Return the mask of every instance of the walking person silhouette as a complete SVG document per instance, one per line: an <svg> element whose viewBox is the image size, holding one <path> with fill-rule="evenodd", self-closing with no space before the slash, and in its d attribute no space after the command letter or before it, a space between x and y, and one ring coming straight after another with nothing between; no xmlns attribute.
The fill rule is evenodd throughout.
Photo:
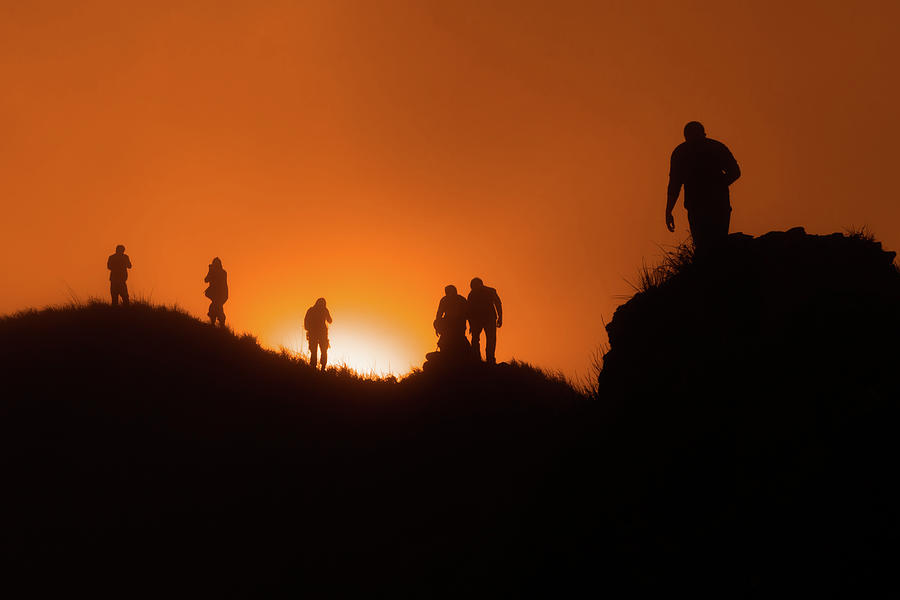
<svg viewBox="0 0 900 600"><path fill-rule="evenodd" d="M321 370L324 371L327 363L327 351L329 347L328 332L327 324L332 322L332 318L328 309L324 298L319 298L313 306L307 310L304 320L304 328L306 329L310 352L310 365L316 369L318 349L321 351Z"/></svg>
<svg viewBox="0 0 900 600"><path fill-rule="evenodd" d="M471 290L468 296L469 314L468 318L471 336L471 344L476 356L481 360L480 339L481 332L485 333L485 361L492 364L496 362L495 354L497 339L497 329L502 326L502 305L496 289L486 286L480 278L476 277L471 280Z"/></svg>
<svg viewBox="0 0 900 600"><path fill-rule="evenodd" d="M732 207L730 201L729 186L741 176L740 169L730 150L721 142L708 138L702 124L692 120L684 126L685 141L676 147L671 156L665 219L668 230L674 233L675 223L672 211L677 201L682 185L684 189L684 206L688 213L688 220L696 254L704 254L728 237Z"/></svg>
<svg viewBox="0 0 900 600"><path fill-rule="evenodd" d="M107 267L110 272L110 283L111 305L117 306L120 297L124 306L129 306L129 295L127 285L128 269L132 268L132 264L129 257L125 253L125 246L120 244L116 246L115 253L108 257Z"/></svg>
<svg viewBox="0 0 900 600"><path fill-rule="evenodd" d="M221 261L219 257L214 257L209 267L208 272L204 280L209 285L203 294L211 300L208 312L208 316L213 326L218 321L221 326L225 325L226 316L224 312L224 304L228 299L227 273L224 269Z"/></svg>

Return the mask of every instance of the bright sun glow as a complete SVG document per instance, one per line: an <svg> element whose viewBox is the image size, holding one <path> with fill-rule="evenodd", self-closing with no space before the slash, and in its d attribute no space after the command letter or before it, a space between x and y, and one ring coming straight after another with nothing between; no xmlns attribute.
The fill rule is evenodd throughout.
<svg viewBox="0 0 900 600"><path fill-rule="evenodd" d="M329 327L330 345L328 359L328 366L340 366L345 365L362 375L386 376L391 375L401 376L406 374L424 360L424 352L432 349L418 351L410 340L403 340L390 336L388 332L364 322L353 319L346 319ZM293 353L298 353L308 360L309 353L305 333L296 325L281 328L280 335L276 335L270 345L276 348L283 347Z"/></svg>

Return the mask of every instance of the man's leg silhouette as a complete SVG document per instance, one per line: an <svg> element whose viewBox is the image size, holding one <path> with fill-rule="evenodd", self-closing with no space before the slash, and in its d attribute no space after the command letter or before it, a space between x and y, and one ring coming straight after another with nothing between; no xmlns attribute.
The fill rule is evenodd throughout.
<svg viewBox="0 0 900 600"><path fill-rule="evenodd" d="M496 325L489 325L484 328L486 346L485 347L485 351L486 361L492 364L496 363L495 353L497 341L497 330Z"/></svg>
<svg viewBox="0 0 900 600"><path fill-rule="evenodd" d="M126 283L111 283L110 288L111 297L113 306L117 306L120 296L123 305L128 306L129 304L129 299L127 287Z"/></svg>
<svg viewBox="0 0 900 600"><path fill-rule="evenodd" d="M220 303L215 300L211 302L208 312L208 315L211 323L214 324L218 321L220 325L224 326L225 322L225 316L223 303Z"/></svg>
<svg viewBox="0 0 900 600"><path fill-rule="evenodd" d="M325 370L327 363L327 354L328 344L327 340L314 339L309 341L310 353L310 364L315 370L320 357L320 367L323 372Z"/></svg>
<svg viewBox="0 0 900 600"><path fill-rule="evenodd" d="M480 325L476 325L472 324L471 327L471 344L473 352L475 356L479 361L481 360L480 337L483 329Z"/></svg>
<svg viewBox="0 0 900 600"><path fill-rule="evenodd" d="M696 254L705 254L727 238L729 233L731 208L724 209L688 211L688 220Z"/></svg>

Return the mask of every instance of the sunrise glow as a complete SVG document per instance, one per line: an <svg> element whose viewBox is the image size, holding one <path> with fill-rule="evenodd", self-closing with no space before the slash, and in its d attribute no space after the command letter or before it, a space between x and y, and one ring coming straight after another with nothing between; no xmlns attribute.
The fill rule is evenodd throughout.
<svg viewBox="0 0 900 600"><path fill-rule="evenodd" d="M336 321L329 330L330 346L328 364L335 367L347 366L361 375L390 376L403 376L419 365L415 357L422 353L420 340L402 338L397 333L392 334L386 325L378 326L378 317L362 314ZM308 360L309 350L305 334L302 330L302 323L299 321L283 325L270 337L263 337L259 342L274 349L284 348L293 354ZM426 348L429 352L435 348Z"/></svg>
<svg viewBox="0 0 900 600"><path fill-rule="evenodd" d="M887 177L897 164L898 107L896 4L875 8L846 2L711 3L682 20L683 2L581 3L576 10L549 3L355 2L97 3L6 3L1 20L4 134L0 152L0 189L6 226L0 239L1 313L109 293L105 258L122 243L133 261L128 287L156 303L177 303L202 320L208 308L203 279L212 257L220 257L229 277L228 326L257 335L269 347L305 345L299 326L305 310L320 296L333 308L332 356L362 370L403 373L435 348L432 321L445 284L455 284L464 294L475 275L497 289L508 314L498 339L498 361L517 357L571 375L589 373L592 353L607 340L604 326L631 289L640 264L656 262L663 248L687 239L687 220L679 205L672 235L663 220L669 156L687 120L698 119L733 151L745 175L732 186L732 230L756 235L800 225L815 234L868 224L888 248L900 247L900 204Z"/></svg>

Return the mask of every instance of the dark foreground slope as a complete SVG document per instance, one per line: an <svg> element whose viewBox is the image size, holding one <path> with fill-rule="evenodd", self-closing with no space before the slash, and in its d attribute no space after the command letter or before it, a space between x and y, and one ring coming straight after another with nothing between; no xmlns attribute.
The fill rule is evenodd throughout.
<svg viewBox="0 0 900 600"><path fill-rule="evenodd" d="M0 360L4 390L0 411L0 444L3 478L0 548L3 565L32 574L33 583L126 581L126 592L191 580L207 589L303 588L325 583L334 592L406 587L427 595L435 590L461 590L510 563L505 556L535 552L524 522L540 485L568 442L569 415L584 399L564 383L521 364L432 376L416 373L401 381L367 381L339 371L319 374L290 358L262 350L251 337L239 338L174 311L140 305L124 308L92 305L80 308L29 313L0 321Z"/></svg>
<svg viewBox="0 0 900 600"><path fill-rule="evenodd" d="M703 262L671 256L668 270L618 310L609 327L611 345L595 397L583 398L564 384L522 365L412 375L402 381L364 381L339 372L318 376L303 365L173 311L140 306L116 310L103 306L33 313L0 320L0 366L4 389L0 410L0 464L3 470L1 561L34 584L107 585L126 593L161 587L167 592L312 588L326 584L329 594L444 596L643 597L682 591L717 597L838 597L896 590L900 494L896 479L900 349L900 275L880 246L859 236L813 236L794 230L756 238L734 235L721 255Z"/></svg>

